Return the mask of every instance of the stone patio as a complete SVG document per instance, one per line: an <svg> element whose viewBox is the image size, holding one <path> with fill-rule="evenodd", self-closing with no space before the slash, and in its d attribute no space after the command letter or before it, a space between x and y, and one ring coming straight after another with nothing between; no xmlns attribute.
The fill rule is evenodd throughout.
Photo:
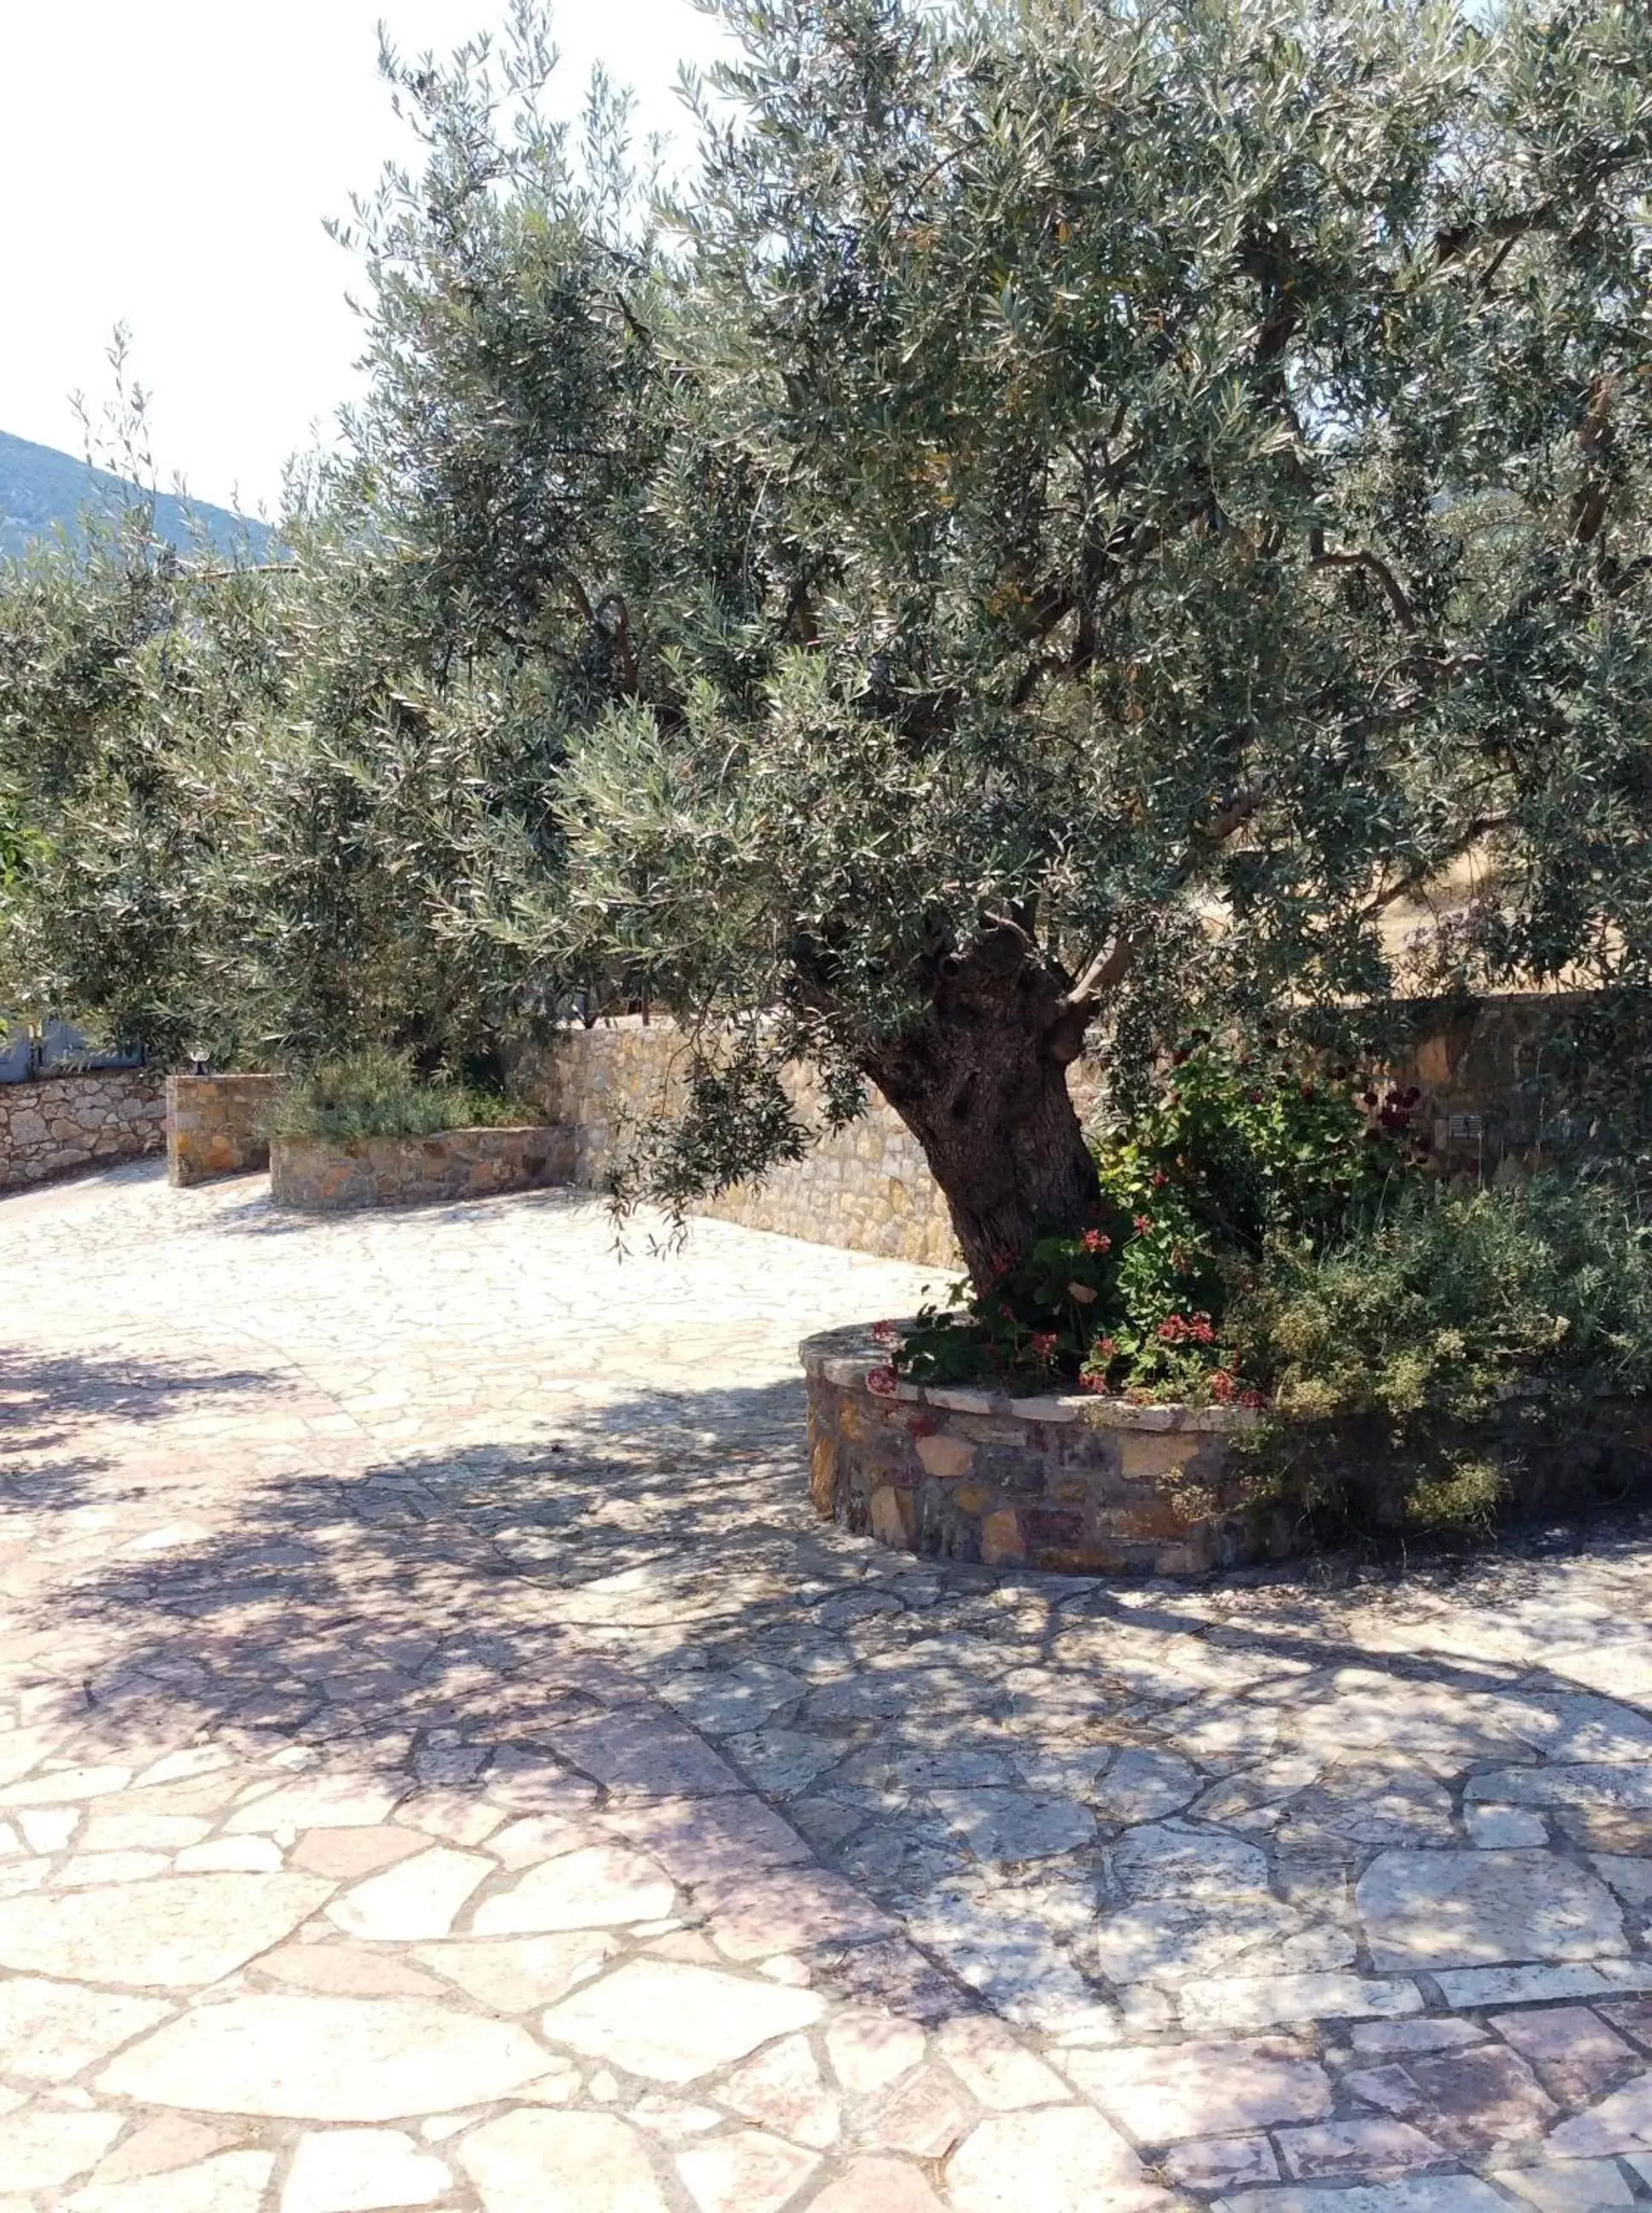
<svg viewBox="0 0 1652 2213"><path fill-rule="evenodd" d="M1228 2213L1582 2213L1652 2196L1652 1544L1630 1522L1466 1569L1127 1586L918 1562L817 1522L807 1509L796 1344L808 1332L911 1308L924 1271L708 1222L680 1253L616 1256L600 1207L556 1192L400 1216L293 1218L246 1182L175 1192L141 1166L0 1203L0 2213L1122 2213L1215 2204Z"/></svg>

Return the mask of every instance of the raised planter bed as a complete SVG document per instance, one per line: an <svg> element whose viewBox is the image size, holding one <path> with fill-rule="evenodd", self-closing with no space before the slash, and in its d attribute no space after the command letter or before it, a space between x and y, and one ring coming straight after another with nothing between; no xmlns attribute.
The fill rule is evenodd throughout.
<svg viewBox="0 0 1652 2213"><path fill-rule="evenodd" d="M1314 1510L1234 1449L1264 1417L1241 1407L1134 1405L1089 1395L1014 1399L983 1389L925 1387L894 1381L869 1330L856 1327L811 1337L801 1348L808 1386L812 1501L821 1515L908 1552L1074 1574L1192 1575L1282 1559L1351 1537L1385 1544L1450 1526L1409 1512L1388 1423L1376 1419L1301 1428L1300 1449L1320 1498ZM1536 1388L1507 1394L1492 1420L1460 1431L1452 1441L1461 1454L1500 1472L1503 1490L1484 1518L1510 1523L1652 1493L1652 1401L1600 1397L1557 1412Z"/></svg>
<svg viewBox="0 0 1652 2213"><path fill-rule="evenodd" d="M460 1128L421 1137L335 1140L276 1138L271 1147L271 1198L278 1204L314 1210L341 1210L456 1201L567 1183L573 1172L573 1135L564 1125Z"/></svg>
<svg viewBox="0 0 1652 2213"><path fill-rule="evenodd" d="M1231 1444L1259 1418L1246 1408L1133 1405L1088 1395L1013 1399L983 1390L897 1385L875 1391L868 1376L887 1373L887 1356L864 1328L812 1336L802 1347L808 1401L812 1501L822 1515L909 1552L1075 1574L1193 1574L1279 1556L1287 1546L1283 1527L1250 1509Z"/></svg>
<svg viewBox="0 0 1652 2213"><path fill-rule="evenodd" d="M167 1081L166 1129L168 1182L181 1188L223 1176L260 1172L270 1165L270 1143L262 1132L263 1119L284 1078L274 1074L240 1074L212 1076L170 1076Z"/></svg>

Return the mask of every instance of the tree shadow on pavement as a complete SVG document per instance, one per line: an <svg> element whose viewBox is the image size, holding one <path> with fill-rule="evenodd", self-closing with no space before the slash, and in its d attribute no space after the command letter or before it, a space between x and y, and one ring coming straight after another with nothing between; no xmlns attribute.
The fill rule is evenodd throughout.
<svg viewBox="0 0 1652 2213"><path fill-rule="evenodd" d="M141 1725L208 1732L255 1758L283 1753L449 1792L483 1789L503 1761L556 1763L606 1734L617 1746L644 1711L661 1758L716 1759L793 1825L817 1854L1010 2019L1047 2027L1117 1991L1112 1978L1154 1945L1212 1945L1251 1930L1265 1965L1283 1943L1325 1966L1353 1961L1352 1880L1375 1846L1452 1842L1451 1770L1526 1764L1547 1755L1549 1709L1533 1702L1531 1654L1369 1640L1372 1588L1283 1575L1196 1588L1016 1575L896 1554L816 1521L808 1505L796 1386L642 1394L567 1413L541 1445L491 1444L272 1477L242 1489L234 1525L210 1539L89 1576L58 1602L111 1632L110 1665L86 1694L111 1749Z"/></svg>
<svg viewBox="0 0 1652 2213"><path fill-rule="evenodd" d="M91 1489L91 1478L116 1464L99 1443L107 1440L107 1425L155 1429L192 1406L207 1407L251 1393L267 1393L284 1387L280 1375L255 1369L239 1370L122 1354L50 1354L0 1347L0 1514L66 1512L94 1503L108 1503L108 1493Z"/></svg>

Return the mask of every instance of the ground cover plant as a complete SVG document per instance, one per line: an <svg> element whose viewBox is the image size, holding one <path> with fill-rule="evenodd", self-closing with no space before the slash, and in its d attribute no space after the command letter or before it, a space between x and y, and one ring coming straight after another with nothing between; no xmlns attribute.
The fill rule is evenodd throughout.
<svg viewBox="0 0 1652 2213"><path fill-rule="evenodd" d="M1270 1416L1249 1448L1261 1496L1288 1503L1329 1535L1351 1529L1485 1526L1504 1504L1518 1509L1630 1488L1649 1473L1645 1436L1624 1425L1625 1408L1652 1395L1652 1235L1631 1192L1613 1184L1543 1175L1506 1190L1450 1190L1424 1179L1409 1183L1376 1218L1319 1252L1283 1249L1257 1274L1228 1314L1236 1360L1268 1381Z"/></svg>
<svg viewBox="0 0 1652 2213"><path fill-rule="evenodd" d="M265 1118L265 1132L272 1137L346 1142L379 1137L420 1137L463 1128L511 1126L543 1120L542 1113L531 1105L444 1075L420 1078L408 1058L370 1049L338 1061L324 1063L293 1078L281 1088Z"/></svg>

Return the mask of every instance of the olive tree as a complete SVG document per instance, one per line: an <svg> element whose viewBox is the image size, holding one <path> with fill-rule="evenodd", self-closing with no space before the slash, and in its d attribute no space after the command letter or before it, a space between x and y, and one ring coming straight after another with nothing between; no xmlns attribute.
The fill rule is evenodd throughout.
<svg viewBox="0 0 1652 2213"><path fill-rule="evenodd" d="M289 533L294 568L258 581L111 565L88 588L27 583L0 596L0 777L45 847L0 905L0 997L19 962L180 1038L199 1006L265 1005L264 1029L301 1043L346 1027L438 1052L548 1016L571 990L668 1008L692 1039L689 1102L632 1184L680 1206L804 1144L781 1071L805 1055L845 1119L876 1084L923 1144L978 1282L1091 1209L1095 1180L1067 1081L1087 1046L1122 1086L1194 1012L1263 1022L1379 996L1394 982L1393 913L1466 863L1484 890L1427 948L1432 974L1472 980L1650 981L1652 21L1643 5L1579 0L722 0L741 55L701 94L698 163L656 219L626 155L625 106L598 86L582 133L545 119L551 45L537 0L518 0L505 41L386 70L423 149L340 231L363 261L369 392Z"/></svg>
<svg viewBox="0 0 1652 2213"><path fill-rule="evenodd" d="M173 1059L193 1048L254 1063L389 1043L424 1064L497 1063L512 1033L543 1022L566 988L545 946L466 926L495 825L506 820L538 893L558 881L563 830L554 794L567 731L640 688L626 597L648 583L647 490L662 438L661 381L644 324L653 256L645 226L629 231L624 104L597 86L580 133L546 119L542 98L554 58L537 14L521 7L503 40L475 40L442 67L383 52L383 70L419 151L336 228L361 263L368 387L336 454L296 471L275 556L260 563L159 542L140 466L127 508L0 572L0 1003L65 1010ZM119 389L137 411L122 447L142 454L141 397Z"/></svg>
<svg viewBox="0 0 1652 2213"><path fill-rule="evenodd" d="M942 11L901 0L730 0L743 51L706 108L704 167L680 207L684 296L666 333L692 468L667 460L653 497L683 546L694 522L739 551L739 593L709 594L674 692L618 703L572 744L562 791L572 857L566 930L631 964L706 1041L692 1109L654 1173L677 1198L797 1148L776 1064L801 1048L826 1069L838 1112L875 1082L922 1143L978 1281L1021 1253L1037 1226L1080 1223L1096 1188L1067 1075L1092 1034L1121 1062L1151 1046L1155 1010L1341 1004L1390 985L1387 911L1470 854L1492 884L1453 948L1482 976L1645 979L1652 960L1649 460L1652 17L1604 0L1471 9L1436 0L1020 0Z"/></svg>

